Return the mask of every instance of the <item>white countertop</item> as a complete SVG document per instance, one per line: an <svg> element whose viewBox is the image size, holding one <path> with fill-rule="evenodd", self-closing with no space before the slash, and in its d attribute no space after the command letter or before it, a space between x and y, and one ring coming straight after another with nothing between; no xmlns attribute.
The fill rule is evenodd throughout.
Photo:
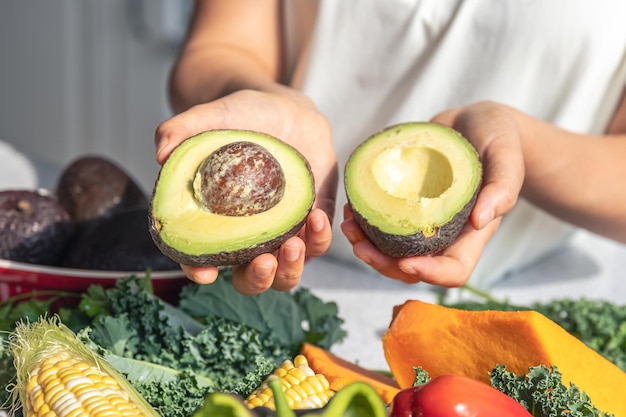
<svg viewBox="0 0 626 417"><path fill-rule="evenodd" d="M436 294L424 285L412 286L378 276L372 273L322 258L310 261L306 266L301 285L308 288L325 301L334 301L338 304L340 317L344 319L348 336L344 342L334 347L333 352L341 357L371 369L388 369L382 349L381 337L390 322L393 305L401 304L408 299L436 302ZM598 298L626 304L626 246L580 231L568 247L548 258L499 283L488 292L499 299L507 299L516 304L526 304L536 301L547 301L557 298ZM449 290L448 296L453 300L459 298L459 289Z"/></svg>

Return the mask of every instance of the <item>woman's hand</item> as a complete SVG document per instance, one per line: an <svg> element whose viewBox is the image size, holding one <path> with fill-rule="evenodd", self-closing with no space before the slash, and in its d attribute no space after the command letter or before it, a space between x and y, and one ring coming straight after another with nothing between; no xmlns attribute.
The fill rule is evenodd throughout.
<svg viewBox="0 0 626 417"><path fill-rule="evenodd" d="M278 290L289 290L295 287L300 279L306 257L316 257L325 254L329 250L331 239L331 223L333 219L337 186L337 162L328 122L317 110L310 100L298 92L277 84L271 91L241 90L211 102L194 106L164 122L158 127L155 136L157 162L163 164L171 152L184 140L202 132L214 129L240 129L258 131L277 137L299 150L310 163L316 186L316 201L305 225L297 235L287 240L276 253L260 255L249 264L233 267L233 286L242 293L252 295L262 292L271 287ZM193 267L180 265L188 278L198 283L205 284L215 281L218 271L216 267Z"/></svg>
<svg viewBox="0 0 626 417"><path fill-rule="evenodd" d="M525 172L521 141L522 133L519 121L519 113L505 106L489 102L482 102L465 107L448 110L436 116L432 121L453 127L471 141L477 149L483 164L483 184L468 222L452 245L439 253L429 256L420 256L404 258L393 258L382 253L372 245L355 222L348 207L344 208L344 220L341 226L343 232L351 243L356 256L383 275L409 283L423 282L446 287L461 286L468 280L480 257L488 241L498 228L501 217L513 208L519 196L525 177Z"/></svg>

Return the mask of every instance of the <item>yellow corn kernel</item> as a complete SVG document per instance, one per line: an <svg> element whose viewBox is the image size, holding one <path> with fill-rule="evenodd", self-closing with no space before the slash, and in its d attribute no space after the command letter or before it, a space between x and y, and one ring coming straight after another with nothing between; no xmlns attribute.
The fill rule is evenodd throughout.
<svg viewBox="0 0 626 417"><path fill-rule="evenodd" d="M309 395L306 390L299 385L293 385L289 390L295 393L296 393L299 399L298 402L302 401L308 397ZM306 381L301 381L304 382Z"/></svg>
<svg viewBox="0 0 626 417"><path fill-rule="evenodd" d="M50 411L54 415L66 417L85 415L96 415L100 417L126 415L142 416L143 414L120 386L115 379L96 367L80 360L52 356L45 359L40 367L33 370L26 386L27 404L25 404L26 417L47 415Z"/></svg>
<svg viewBox="0 0 626 417"><path fill-rule="evenodd" d="M293 363L295 367L298 367L303 366L308 368L309 366L308 361L304 355L297 355L294 359Z"/></svg>
<svg viewBox="0 0 626 417"><path fill-rule="evenodd" d="M297 355L293 361L287 360L279 367L255 390L246 398L245 402L249 408L264 406L274 410L273 394L268 384L270 380L279 379L289 405L293 409L302 409L321 408L326 405L334 393L329 387L329 383L325 376L321 374L317 374L311 369L305 356L301 355Z"/></svg>
<svg viewBox="0 0 626 417"><path fill-rule="evenodd" d="M267 406L266 403L264 403L262 399L258 397L253 397L255 398L248 398L246 401L247 406L250 408L260 407L263 406Z"/></svg>
<svg viewBox="0 0 626 417"><path fill-rule="evenodd" d="M20 322L8 339L16 370L15 396L11 412L21 406L24 417L42 417L124 416L159 417L158 413L140 395L106 360L88 349L78 337L66 326L62 324L58 316L49 318L43 317L35 322Z"/></svg>

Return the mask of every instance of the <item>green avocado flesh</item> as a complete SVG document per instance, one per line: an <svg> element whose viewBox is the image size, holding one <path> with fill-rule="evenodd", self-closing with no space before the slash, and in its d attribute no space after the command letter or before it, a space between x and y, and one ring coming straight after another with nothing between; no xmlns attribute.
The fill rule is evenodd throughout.
<svg viewBox="0 0 626 417"><path fill-rule="evenodd" d="M151 208L150 230L155 242L162 252L179 263L194 266L217 266L247 263L260 254L272 252L300 229L312 207L315 196L313 177L308 163L296 149L275 138L261 133L239 130L212 130L185 140L174 150L162 167L153 192ZM284 190L279 201L275 202L266 210L251 215L231 215L217 214L208 210L198 197L196 173L206 159L217 150L237 142L244 142L259 145L275 158L284 174Z"/></svg>
<svg viewBox="0 0 626 417"><path fill-rule="evenodd" d="M392 126L370 137L354 150L345 167L344 180L347 197L357 222L373 243L382 251L393 256L402 257L434 253L448 246L456 237L467 221L482 181L482 167L476 149L455 130L438 124L423 122L412 122Z"/></svg>

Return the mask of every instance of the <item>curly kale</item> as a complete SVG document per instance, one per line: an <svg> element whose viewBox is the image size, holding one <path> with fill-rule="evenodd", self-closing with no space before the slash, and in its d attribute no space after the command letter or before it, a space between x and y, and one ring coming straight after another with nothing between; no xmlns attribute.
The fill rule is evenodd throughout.
<svg viewBox="0 0 626 417"><path fill-rule="evenodd" d="M588 417L592 416L607 417L612 416L596 408L589 397L572 383L568 388L562 382L562 376L555 365L549 368L543 365L531 367L527 375L520 375L507 371L505 365L498 365L490 374L492 386L521 403L534 417Z"/></svg>
<svg viewBox="0 0 626 417"><path fill-rule="evenodd" d="M243 324L233 322L219 317L209 321L203 331L194 338L184 340L185 354L180 358L179 366L191 368L211 378L222 391L236 391L243 377L261 373L262 378L266 376L290 354L290 347L276 344L271 335L263 334ZM261 371L261 367L266 368L265 372ZM244 392L245 396L250 392Z"/></svg>
<svg viewBox="0 0 626 417"><path fill-rule="evenodd" d="M305 290L300 290L297 294L269 291L254 297L244 296L234 290L228 273L225 269L217 283L207 286L191 284L182 291L179 306L173 306L154 296L144 281L131 278L119 281L115 288L106 290L91 288L80 304L81 311L93 319L89 327L84 329L81 337L129 379L154 407L162 411L163 415L190 415L208 393L216 391L234 393L245 397L254 389L283 361L294 356L304 342L312 339L320 345L330 346L345 336L335 303L324 303Z"/></svg>
<svg viewBox="0 0 626 417"><path fill-rule="evenodd" d="M230 269L220 270L220 276L216 282L210 285L191 285L182 289L179 308L188 314L201 320L207 317L218 316L237 322L245 323L265 334L272 335L277 343L292 346L292 356L298 352L301 344L305 341L327 349L344 339L347 333L342 327L344 321L338 315L338 308L335 302L325 302L316 297L307 288L300 288L292 293L270 290L254 296L247 296L234 291L232 285L232 273Z"/></svg>
<svg viewBox="0 0 626 417"><path fill-rule="evenodd" d="M195 410L201 406L207 393L206 387L199 383L194 373L185 369L178 375L175 380L137 381L133 383L138 392L163 416L176 417L188 417Z"/></svg>

